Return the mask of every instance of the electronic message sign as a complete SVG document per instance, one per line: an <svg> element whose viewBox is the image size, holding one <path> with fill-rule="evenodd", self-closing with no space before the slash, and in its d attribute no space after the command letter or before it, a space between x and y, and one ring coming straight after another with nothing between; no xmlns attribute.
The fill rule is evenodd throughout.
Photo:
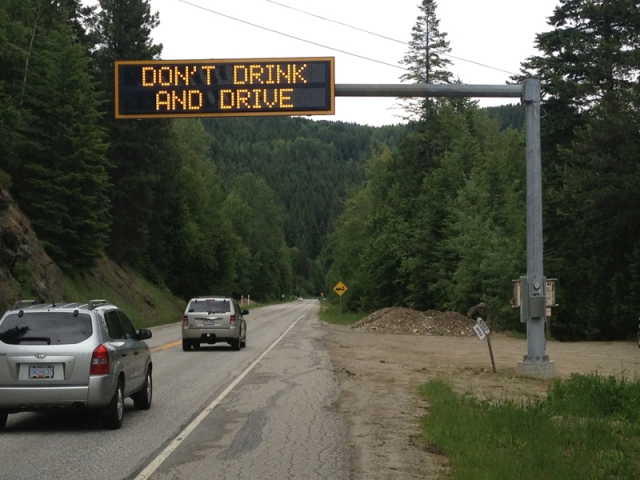
<svg viewBox="0 0 640 480"><path fill-rule="evenodd" d="M294 115L335 114L334 97L334 58L282 58L276 59L192 60L117 61L115 65L115 116L120 119L137 118Z"/></svg>

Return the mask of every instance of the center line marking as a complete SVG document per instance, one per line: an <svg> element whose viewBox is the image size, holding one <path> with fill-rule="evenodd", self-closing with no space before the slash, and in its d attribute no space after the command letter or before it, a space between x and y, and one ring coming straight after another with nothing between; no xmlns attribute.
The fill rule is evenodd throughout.
<svg viewBox="0 0 640 480"><path fill-rule="evenodd" d="M162 345L158 347L151 349L151 352L172 348L181 344L183 342L180 340L168 344Z"/></svg>

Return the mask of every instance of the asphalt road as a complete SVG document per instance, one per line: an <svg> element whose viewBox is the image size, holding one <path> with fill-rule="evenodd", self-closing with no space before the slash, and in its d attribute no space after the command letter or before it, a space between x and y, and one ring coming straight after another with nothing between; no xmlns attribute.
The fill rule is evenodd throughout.
<svg viewBox="0 0 640 480"><path fill-rule="evenodd" d="M346 443L346 424L341 416L328 409L338 395L338 386L328 354L320 341L323 332L317 316L318 302L310 300L255 309L247 317L247 347L235 353L226 343L202 347L200 351L182 352L179 323L154 328L150 344L154 366L154 386L152 408L147 411L135 411L132 400L127 399L123 427L115 431L103 430L99 419L89 414L27 413L10 415L4 431L0 432L0 479L154 479L349 479L349 449Z"/></svg>

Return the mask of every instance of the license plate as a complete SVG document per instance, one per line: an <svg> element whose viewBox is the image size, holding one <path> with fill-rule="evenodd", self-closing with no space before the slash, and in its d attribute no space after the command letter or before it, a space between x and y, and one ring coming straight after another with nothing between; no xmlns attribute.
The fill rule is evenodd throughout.
<svg viewBox="0 0 640 480"><path fill-rule="evenodd" d="M212 319L205 319L203 324L206 325L214 325L214 320Z"/></svg>
<svg viewBox="0 0 640 480"><path fill-rule="evenodd" d="M29 366L29 379L46 379L53 378L54 374L54 366Z"/></svg>

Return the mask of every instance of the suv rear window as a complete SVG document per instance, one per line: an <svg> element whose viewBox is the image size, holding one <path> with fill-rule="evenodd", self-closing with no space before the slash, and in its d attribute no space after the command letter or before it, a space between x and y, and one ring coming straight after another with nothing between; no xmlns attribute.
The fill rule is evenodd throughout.
<svg viewBox="0 0 640 480"><path fill-rule="evenodd" d="M192 300L189 305L188 310L189 313L194 312L221 313L226 313L230 312L230 301L224 300L219 301L202 299L203 300Z"/></svg>
<svg viewBox="0 0 640 480"><path fill-rule="evenodd" d="M23 344L28 345L60 345L77 344L89 338L93 332L92 324L90 315L81 313L74 317L72 312L24 312L22 318L16 314L8 315L0 326L0 341L6 344L17 345Z"/></svg>

